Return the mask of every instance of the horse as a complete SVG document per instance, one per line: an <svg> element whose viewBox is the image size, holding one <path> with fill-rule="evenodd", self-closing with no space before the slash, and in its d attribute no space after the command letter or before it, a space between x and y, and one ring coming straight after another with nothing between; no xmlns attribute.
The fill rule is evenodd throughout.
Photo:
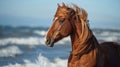
<svg viewBox="0 0 120 67"><path fill-rule="evenodd" d="M63 3L64 4L60 5L58 4L57 10L54 17L53 22L53 23L49 29L46 35L46 42L45 42L47 46L52 47L55 45L53 44L68 36L70 36L72 46L72 50L68 59L68 67L120 67L120 45L118 43L112 42L107 42L99 43L93 33L89 26L88 19L88 15L85 9L81 8L74 4L71 5L73 6L69 6Z"/></svg>

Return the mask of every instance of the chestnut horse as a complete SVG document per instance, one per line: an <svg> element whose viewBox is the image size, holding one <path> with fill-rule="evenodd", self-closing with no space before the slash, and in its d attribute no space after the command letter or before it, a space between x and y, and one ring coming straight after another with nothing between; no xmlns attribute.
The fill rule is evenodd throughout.
<svg viewBox="0 0 120 67"><path fill-rule="evenodd" d="M62 6L58 4L58 7L56 12L55 17L53 20L53 24L52 25L48 31L47 35L46 36L46 42L47 46L53 47L55 43L63 38L64 38L70 35L72 46L72 50L69 57L68 63L68 67L120 67L120 45L116 44L118 43L110 42L106 42L99 44L96 38L90 29L89 26L87 18L87 12L82 8L77 7L79 6L73 5L73 7L66 6L63 2Z"/></svg>

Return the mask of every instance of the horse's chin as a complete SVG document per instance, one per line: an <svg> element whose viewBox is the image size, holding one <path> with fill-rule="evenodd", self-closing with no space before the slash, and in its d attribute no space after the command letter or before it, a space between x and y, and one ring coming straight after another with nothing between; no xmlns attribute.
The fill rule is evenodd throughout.
<svg viewBox="0 0 120 67"><path fill-rule="evenodd" d="M50 47L53 47L54 45L54 43L49 44L46 46Z"/></svg>

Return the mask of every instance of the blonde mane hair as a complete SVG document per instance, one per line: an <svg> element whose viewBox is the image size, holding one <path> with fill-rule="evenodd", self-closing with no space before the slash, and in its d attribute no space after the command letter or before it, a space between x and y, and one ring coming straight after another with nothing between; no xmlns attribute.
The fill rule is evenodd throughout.
<svg viewBox="0 0 120 67"><path fill-rule="evenodd" d="M73 8L75 12L76 20L76 22L81 23L81 27L78 27L82 29L80 29L81 31L81 33L79 33L80 37L79 35L79 40L78 40L80 45L82 46L80 46L76 47L80 49L75 49L77 50L73 51L73 54L77 54L82 53L80 54L84 53L84 50L86 50L86 52L90 50L91 49L88 49L93 46L91 45L86 45L88 46L82 44L91 43L87 41L91 41L88 39L91 39L93 35L93 34L89 27L88 20L88 15L86 11L82 8L80 8L76 5L73 4ZM88 48L88 47L89 47L89 48Z"/></svg>
<svg viewBox="0 0 120 67"><path fill-rule="evenodd" d="M81 44L85 42L83 41L87 41L87 39L91 38L91 35L92 33L89 27L88 19L88 15L86 11L82 8L80 8L76 5L73 4L76 16L76 21L80 23L81 23L81 29L82 27L80 37L81 42L80 40Z"/></svg>

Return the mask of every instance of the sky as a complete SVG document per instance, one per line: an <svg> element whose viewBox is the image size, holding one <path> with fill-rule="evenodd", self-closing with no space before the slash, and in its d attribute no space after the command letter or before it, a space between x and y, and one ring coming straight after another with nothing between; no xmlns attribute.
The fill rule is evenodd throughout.
<svg viewBox="0 0 120 67"><path fill-rule="evenodd" d="M67 3L65 4L71 5L71 3L73 3L79 6L80 7L84 8L88 13L88 17L90 26L93 27L120 27L120 0L0 0L0 25L4 25L17 26L38 26L49 27L52 23L53 18L57 8L57 3L63 4L62 3L62 2Z"/></svg>

